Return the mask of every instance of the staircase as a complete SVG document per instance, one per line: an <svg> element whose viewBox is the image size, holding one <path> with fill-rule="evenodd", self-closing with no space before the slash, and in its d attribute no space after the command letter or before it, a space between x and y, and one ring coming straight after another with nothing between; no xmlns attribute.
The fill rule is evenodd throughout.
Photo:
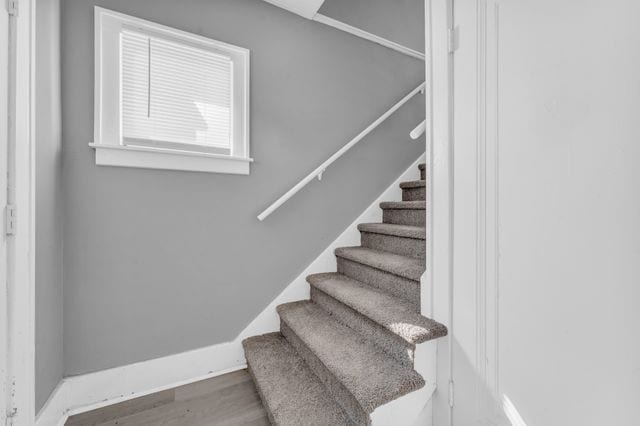
<svg viewBox="0 0 640 426"><path fill-rule="evenodd" d="M312 275L307 278L311 291L311 299L280 305L277 310L281 320L280 332L249 338L243 341L248 367L272 423L278 425L371 425L371 415L377 408L426 386L423 377L415 371L416 345L447 335L446 327L420 314L420 278L425 270L425 164L420 164L420 180L402 183L402 202L382 202L383 223L360 224L361 246L336 249L337 272Z"/></svg>

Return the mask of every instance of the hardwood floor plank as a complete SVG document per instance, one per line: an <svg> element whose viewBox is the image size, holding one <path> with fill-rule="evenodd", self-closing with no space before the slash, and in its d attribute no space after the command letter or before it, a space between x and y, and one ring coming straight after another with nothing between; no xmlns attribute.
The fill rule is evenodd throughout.
<svg viewBox="0 0 640 426"><path fill-rule="evenodd" d="M202 426L228 424L240 424L244 421L248 422L256 420L266 415L258 395L252 382L244 382L218 390L205 396L184 401L177 401L138 413L101 424L101 426L143 426L147 425L184 426Z"/></svg>
<svg viewBox="0 0 640 426"><path fill-rule="evenodd" d="M175 388L175 401L184 401L204 396L213 393L217 391L240 383L251 382L252 380L249 374L246 370L240 370L225 375Z"/></svg>
<svg viewBox="0 0 640 426"><path fill-rule="evenodd" d="M174 402L174 389L168 390L148 395L120 403L70 417L65 424L67 426L94 426L112 420L124 417L169 403Z"/></svg>
<svg viewBox="0 0 640 426"><path fill-rule="evenodd" d="M232 373L143 397L75 416L69 419L66 425L71 426L213 426L265 426L270 424L266 413L250 376L246 370L241 370Z"/></svg>

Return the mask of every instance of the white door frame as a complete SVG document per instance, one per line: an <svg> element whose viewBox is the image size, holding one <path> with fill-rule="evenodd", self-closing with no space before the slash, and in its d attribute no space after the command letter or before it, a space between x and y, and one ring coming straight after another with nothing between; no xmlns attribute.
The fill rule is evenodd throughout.
<svg viewBox="0 0 640 426"><path fill-rule="evenodd" d="M454 183L453 178L454 154L453 113L453 57L449 49L449 30L453 25L453 0L425 0L426 68L427 95L426 102L427 130L426 134L427 178L426 202L427 208L427 288L423 294L423 300L429 300L430 306L422 312L431 312L431 316L448 327L448 338L438 340L437 369L437 388L432 401L434 425L452 424L452 411L449 403L450 383L453 365L451 361L453 334L453 220Z"/></svg>
<svg viewBox="0 0 640 426"><path fill-rule="evenodd" d="M35 258L35 152L33 119L34 101L34 49L35 13L34 0L19 0L17 14L8 17L10 27L15 27L14 31L9 31L8 50L16 53L9 55L8 89L8 109L9 123L14 123L4 135L10 150L3 150L2 156L8 165L10 191L7 191L8 202L16 206L15 234L5 237L7 256L3 293L7 296L3 319L7 322L8 350L2 350L6 355L6 374L2 377L7 391L5 415L9 417L8 425L29 426L34 424L35 414L35 300L34 296ZM8 16L5 8L2 17Z"/></svg>
<svg viewBox="0 0 640 426"><path fill-rule="evenodd" d="M7 150L8 120L8 71L9 23L7 10L3 7L0 11L0 132L1 136L0 141L0 206L6 206L7 191L3 189L7 187ZM0 232L0 271L2 271L2 287L0 291L0 333L0 402L0 419L6 418L8 403L8 359L7 355L8 343L8 327L6 279L7 263L7 237L4 232Z"/></svg>
<svg viewBox="0 0 640 426"><path fill-rule="evenodd" d="M501 0L431 0L437 7L440 16L432 15L432 33L447 22L448 29L454 29L454 40L447 40L451 50L446 61L443 54L433 56L433 67L440 68L447 81L439 80L434 88L434 102L441 100L441 115L447 118L434 119L434 127L441 131L433 137L433 212L434 252L433 281L436 318L449 328L448 345L441 345L438 361L438 385L444 398L434 401L434 425L502 424L499 385L499 340L498 317L499 256L498 245L499 222L498 183L498 29ZM437 84L448 86L447 93L438 95L443 89Z"/></svg>

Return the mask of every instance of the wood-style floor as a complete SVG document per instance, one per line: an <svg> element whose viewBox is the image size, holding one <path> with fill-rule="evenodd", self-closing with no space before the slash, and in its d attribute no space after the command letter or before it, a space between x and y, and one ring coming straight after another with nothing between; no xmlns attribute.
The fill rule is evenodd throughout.
<svg viewBox="0 0 640 426"><path fill-rule="evenodd" d="M254 426L270 424L251 378L245 369L221 376L153 394L70 417L66 423L67 426L79 426L98 425L102 426L123 425L132 426L137 425L194 426L226 425L230 426L249 425Z"/></svg>

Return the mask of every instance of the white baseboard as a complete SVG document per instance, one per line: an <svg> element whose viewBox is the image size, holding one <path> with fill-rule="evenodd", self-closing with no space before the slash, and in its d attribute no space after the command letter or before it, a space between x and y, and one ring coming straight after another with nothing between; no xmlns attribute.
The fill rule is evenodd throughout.
<svg viewBox="0 0 640 426"><path fill-rule="evenodd" d="M64 378L60 383L36 418L36 426L62 426L70 416L186 384L206 379L247 367L241 347L233 341L178 354L92 373Z"/></svg>
<svg viewBox="0 0 640 426"><path fill-rule="evenodd" d="M336 263L334 252L337 247L358 245L360 236L356 225L367 222L381 222L382 213L379 207L380 202L401 199L400 181L414 180L418 172L417 165L425 160L423 155L400 176L303 271L232 341L182 353L83 375L68 377L62 380L36 418L36 426L62 426L70 416L186 384L214 377L244 368L246 364L241 342L246 338L279 330L279 319L275 307L281 304L309 298L310 292L306 277L310 274L335 270Z"/></svg>
<svg viewBox="0 0 640 426"><path fill-rule="evenodd" d="M371 415L372 426L385 426L389 425L400 426L425 426L425 424L420 422L424 416L424 412L427 408L432 396L436 389L435 384L427 384L422 388L377 408Z"/></svg>
<svg viewBox="0 0 640 426"><path fill-rule="evenodd" d="M416 346L414 368L425 380L426 384L422 389L408 394L378 408L371 414L372 426L382 426L391 424L399 426L412 426L416 425L427 426L431 420L429 404L433 395L436 390L436 373L437 341L428 341ZM425 422L425 417L429 422Z"/></svg>
<svg viewBox="0 0 640 426"><path fill-rule="evenodd" d="M413 426L433 426L433 400L431 397L427 403L419 414Z"/></svg>

